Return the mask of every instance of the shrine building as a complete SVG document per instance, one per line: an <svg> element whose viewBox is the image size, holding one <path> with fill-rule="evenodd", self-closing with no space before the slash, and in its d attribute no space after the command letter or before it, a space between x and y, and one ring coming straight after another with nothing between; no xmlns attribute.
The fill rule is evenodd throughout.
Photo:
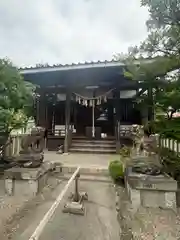
<svg viewBox="0 0 180 240"><path fill-rule="evenodd" d="M143 113L137 108L136 97L140 91L141 86L139 82L125 78L124 73L124 64L117 61L106 61L100 62L81 63L68 65L40 66L29 68L21 68L20 71L26 81L29 81L37 86L37 91L35 121L38 126L46 127L47 133L47 137L46 146L48 150L56 151L61 145L64 152L93 152L112 153L118 152L122 141L125 141L126 135L121 133L124 126L124 131L128 130L128 126L135 124L141 124L144 118Z"/></svg>

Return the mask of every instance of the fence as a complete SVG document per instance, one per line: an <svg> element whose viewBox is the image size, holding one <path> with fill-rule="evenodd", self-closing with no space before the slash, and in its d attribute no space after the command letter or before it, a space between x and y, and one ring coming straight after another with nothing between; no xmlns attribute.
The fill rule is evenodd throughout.
<svg viewBox="0 0 180 240"><path fill-rule="evenodd" d="M7 146L6 151L6 155L9 156L17 156L21 150L21 143L23 136L27 135L25 134L14 134L12 135L11 136L11 144ZM160 137L158 137L159 145L160 147L164 147L169 149L179 154L180 152L180 142L179 142L176 140Z"/></svg>
<svg viewBox="0 0 180 240"><path fill-rule="evenodd" d="M177 153L178 155L180 152L180 142L177 141L177 140L165 138L160 137L159 139L159 143L160 147L164 147L169 149Z"/></svg>

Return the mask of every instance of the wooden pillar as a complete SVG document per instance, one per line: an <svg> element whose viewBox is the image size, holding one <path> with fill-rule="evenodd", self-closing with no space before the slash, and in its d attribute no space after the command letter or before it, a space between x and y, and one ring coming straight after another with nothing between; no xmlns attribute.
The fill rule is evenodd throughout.
<svg viewBox="0 0 180 240"><path fill-rule="evenodd" d="M44 92L40 93L40 95L38 103L37 112L38 110L37 115L37 125L42 127L47 128L47 110L46 97L44 93L42 93Z"/></svg>
<svg viewBox="0 0 180 240"><path fill-rule="evenodd" d="M40 112L39 107L40 103L39 105L40 101L40 98L39 100L40 96L38 96L38 93L34 101L34 105L35 111L34 113L35 123L37 127L39 124L40 115L39 117Z"/></svg>
<svg viewBox="0 0 180 240"><path fill-rule="evenodd" d="M67 90L66 97L65 112L65 133L64 148L64 153L68 153L69 143L69 133L70 117L70 109L71 105L70 107L71 103L70 105L71 101L71 94L70 90Z"/></svg>
<svg viewBox="0 0 180 240"><path fill-rule="evenodd" d="M120 96L120 91L118 90L116 90L115 95L115 104L116 114L115 118L116 124L116 152L119 153L120 147L120 126L121 114L121 110L120 103L121 105Z"/></svg>

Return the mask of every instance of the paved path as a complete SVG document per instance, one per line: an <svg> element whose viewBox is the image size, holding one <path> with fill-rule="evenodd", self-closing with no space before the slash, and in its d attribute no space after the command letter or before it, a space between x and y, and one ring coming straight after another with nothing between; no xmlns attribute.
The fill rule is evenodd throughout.
<svg viewBox="0 0 180 240"><path fill-rule="evenodd" d="M103 182L86 182L80 181L80 191L87 191L90 199L85 203L86 211L86 216L69 215L69 214L62 213L62 209L67 198L67 194L63 201L57 209L50 222L49 222L39 240L51 240L49 239L58 240L100 240L119 240L119 225L116 218L115 201L115 193L112 184ZM0 233L0 239L5 240L9 239L16 240L28 240L36 228L43 217L49 209L55 200L57 196L62 190L66 183L61 181L60 184L52 191L45 191L34 199L31 206L18 214L18 218L7 226L6 232L2 235ZM45 161L58 162L68 165L86 167L92 168L97 167L107 168L110 161L117 158L117 155L85 154L77 154L61 155L51 152L47 152L45 155ZM73 191L72 187L69 191Z"/></svg>
<svg viewBox="0 0 180 240"><path fill-rule="evenodd" d="M64 213L62 213L62 205L57 209L55 214L51 221L48 224L45 230L41 236L39 240L47 240L51 239L56 240L113 240L119 240L119 227L116 216L115 203L115 195L113 187L111 184L104 183L90 182L81 182L80 186L82 191L87 191L89 196L88 202L85 202L86 212L85 216L81 216Z"/></svg>
<svg viewBox="0 0 180 240"><path fill-rule="evenodd" d="M114 154L113 155L105 154L77 154L75 153L71 154L71 153L67 155L63 154L57 154L54 152L45 152L45 161L58 162L62 163L65 165L69 165L85 167L90 167L90 168L102 166L100 167L108 167L109 162L112 160L119 159L119 156Z"/></svg>
<svg viewBox="0 0 180 240"><path fill-rule="evenodd" d="M85 203L86 212L85 216L72 215L64 213L62 213L62 209L70 192L71 192L75 189L72 185L67 194L57 209L55 213L45 228L39 240L112 240L119 240L119 230L120 228L117 220L115 206L115 193L113 185L110 183L80 181L80 191L87 191L89 198ZM33 233L43 217L52 205L56 198L63 189L67 182L60 181L60 183L53 191L49 190L40 195L33 201L31 206L25 209L18 217L17 222L10 224L5 234L6 235L0 235L0 240L28 240Z"/></svg>

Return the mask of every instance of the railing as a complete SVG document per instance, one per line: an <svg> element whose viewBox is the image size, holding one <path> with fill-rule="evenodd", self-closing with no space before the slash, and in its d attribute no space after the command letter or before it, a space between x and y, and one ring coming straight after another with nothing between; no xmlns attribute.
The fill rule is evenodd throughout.
<svg viewBox="0 0 180 240"><path fill-rule="evenodd" d="M61 202L66 193L70 186L73 182L73 180L79 177L80 169L80 167L78 167L71 177L66 185L62 191L63 192L60 192L57 198L51 207L40 222L39 224L32 235L29 240L38 240L40 237L45 227L53 215L55 211Z"/></svg>
<svg viewBox="0 0 180 240"><path fill-rule="evenodd" d="M172 139L165 138L161 137L159 137L159 146L162 147L167 148L177 153L178 155L180 152L180 142L176 140Z"/></svg>

